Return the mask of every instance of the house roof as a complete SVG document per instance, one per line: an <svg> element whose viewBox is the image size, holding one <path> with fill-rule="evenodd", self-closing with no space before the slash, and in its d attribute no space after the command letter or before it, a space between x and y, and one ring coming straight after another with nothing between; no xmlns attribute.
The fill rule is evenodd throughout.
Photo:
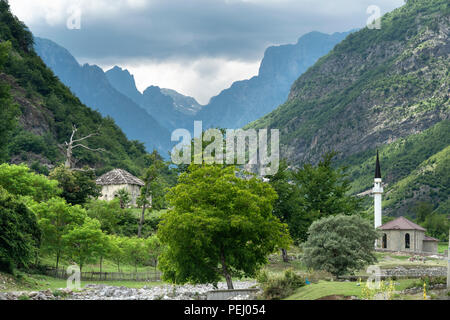
<svg viewBox="0 0 450 320"><path fill-rule="evenodd" d="M439 242L439 240L432 237L426 236L425 236L423 241L430 241Z"/></svg>
<svg viewBox="0 0 450 320"><path fill-rule="evenodd" d="M143 186L145 185L143 181L134 176L128 172L122 169L115 169L103 175L96 180L97 185L121 185L125 184Z"/></svg>
<svg viewBox="0 0 450 320"><path fill-rule="evenodd" d="M379 229L384 230L414 230L427 231L424 228L412 222L404 217L400 217L383 225L379 227Z"/></svg>

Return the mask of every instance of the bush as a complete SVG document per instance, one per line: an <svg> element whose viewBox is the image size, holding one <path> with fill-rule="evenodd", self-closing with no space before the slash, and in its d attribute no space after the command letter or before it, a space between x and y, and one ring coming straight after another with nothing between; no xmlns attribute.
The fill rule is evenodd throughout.
<svg viewBox="0 0 450 320"><path fill-rule="evenodd" d="M0 187L0 270L13 274L15 267L25 267L35 256L40 238L40 231L37 224L36 217L23 203L16 199L4 189Z"/></svg>
<svg viewBox="0 0 450 320"><path fill-rule="evenodd" d="M426 283L427 287L434 286L440 284L446 284L447 282L447 278L444 276L422 276L420 279L411 284L408 288L412 288L423 287L423 284Z"/></svg>
<svg viewBox="0 0 450 320"><path fill-rule="evenodd" d="M302 260L308 268L327 271L336 276L342 275L348 272L360 270L366 265L376 262L376 258L373 252L375 240L378 238L378 234L370 223L359 216L355 215L351 216L339 215L321 219L313 223L308 231L309 236L307 241L304 245L304 255Z"/></svg>
<svg viewBox="0 0 450 320"><path fill-rule="evenodd" d="M295 292L295 290L306 285L305 277L295 273L291 268L285 271L284 276L272 276L268 275L268 273L264 271L260 273L257 280L260 284L263 291L261 298L265 300L280 300L289 296Z"/></svg>

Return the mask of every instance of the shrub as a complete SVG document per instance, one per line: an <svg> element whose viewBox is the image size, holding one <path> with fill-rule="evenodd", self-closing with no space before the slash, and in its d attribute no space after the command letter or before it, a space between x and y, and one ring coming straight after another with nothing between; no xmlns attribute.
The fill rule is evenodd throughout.
<svg viewBox="0 0 450 320"><path fill-rule="evenodd" d="M37 224L36 217L23 203L16 199L6 191L0 187L0 270L11 273L13 272L15 267L20 267L27 266L30 261L34 258L40 238L40 231Z"/></svg>
<svg viewBox="0 0 450 320"><path fill-rule="evenodd" d="M279 300L287 297L294 293L296 289L297 289L306 285L305 277L296 273L291 269L285 271L284 276L271 276L266 272L264 271L260 273L257 279L260 284L263 291L261 298L267 300Z"/></svg>
<svg viewBox="0 0 450 320"><path fill-rule="evenodd" d="M321 219L313 223L308 231L309 236L307 241L304 245L304 256L302 260L305 264L307 268L311 268L317 270L324 270L336 276L339 276L352 271L359 270L366 265L376 262L376 258L373 252L374 243L378 236L372 225L361 217L356 215L351 216L339 215Z"/></svg>
<svg viewBox="0 0 450 320"><path fill-rule="evenodd" d="M426 283L427 287L434 286L440 284L446 284L447 282L447 278L444 276L423 276L420 278L421 279L414 282L410 285L409 284L408 288L412 288L423 287L423 284Z"/></svg>

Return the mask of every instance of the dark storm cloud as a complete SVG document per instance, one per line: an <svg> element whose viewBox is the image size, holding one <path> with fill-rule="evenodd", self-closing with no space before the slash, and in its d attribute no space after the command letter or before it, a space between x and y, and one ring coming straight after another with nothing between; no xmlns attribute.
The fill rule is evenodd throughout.
<svg viewBox="0 0 450 320"><path fill-rule="evenodd" d="M84 7L84 2L80 2L82 13L80 30L70 30L66 28L65 21L50 25L43 19L30 24L31 29L36 35L48 38L62 45L78 57L116 61L134 59L171 60L196 59L204 57L219 57L227 59L250 60L259 59L265 48L270 45L293 42L304 33L315 30L326 32L344 31L363 26L368 18L367 7L372 4L379 5L383 13L402 4L402 0L384 0L380 1L370 0L324 0L320 1L304 0L252 1L226 0L159 0L149 2L147 6L132 8L123 5L119 9L120 14Z"/></svg>

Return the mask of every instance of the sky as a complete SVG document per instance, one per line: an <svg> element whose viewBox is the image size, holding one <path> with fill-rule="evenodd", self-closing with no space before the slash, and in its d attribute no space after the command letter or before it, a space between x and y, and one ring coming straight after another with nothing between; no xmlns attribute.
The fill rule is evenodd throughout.
<svg viewBox="0 0 450 320"><path fill-rule="evenodd" d="M205 104L214 96L230 86L235 81L247 79L258 74L259 66L266 48L273 45L296 43L299 37L311 31L319 31L327 33L342 32L364 27L374 11L367 12L370 6L378 6L381 15L403 5L404 0L9 0L12 12L30 28L34 35L52 40L70 51L80 63L96 64L106 70L116 65L128 70L135 76L137 87L141 92L151 85L173 89L183 94L195 97L200 103Z"/></svg>

